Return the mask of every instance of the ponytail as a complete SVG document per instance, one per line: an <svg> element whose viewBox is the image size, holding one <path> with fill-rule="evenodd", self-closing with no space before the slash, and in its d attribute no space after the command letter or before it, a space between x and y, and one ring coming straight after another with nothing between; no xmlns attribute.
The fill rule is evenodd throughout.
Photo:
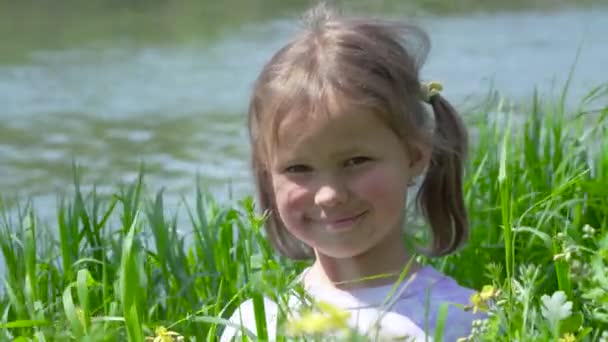
<svg viewBox="0 0 608 342"><path fill-rule="evenodd" d="M432 256L442 256L448 254L456 250L468 237L468 220L464 202L463 187L463 169L468 147L468 137L464 124L454 108L439 94L434 94L428 101L433 109L435 120L435 139L430 164L417 198L420 209L427 219L431 227L433 234Z"/></svg>

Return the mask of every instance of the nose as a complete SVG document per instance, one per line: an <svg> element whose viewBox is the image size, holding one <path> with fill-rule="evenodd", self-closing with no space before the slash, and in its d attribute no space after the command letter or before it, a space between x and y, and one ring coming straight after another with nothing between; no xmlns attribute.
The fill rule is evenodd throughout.
<svg viewBox="0 0 608 342"><path fill-rule="evenodd" d="M342 186L338 184L323 184L317 191L315 195L315 204L319 206L326 207L332 207L345 202L348 196L346 189Z"/></svg>

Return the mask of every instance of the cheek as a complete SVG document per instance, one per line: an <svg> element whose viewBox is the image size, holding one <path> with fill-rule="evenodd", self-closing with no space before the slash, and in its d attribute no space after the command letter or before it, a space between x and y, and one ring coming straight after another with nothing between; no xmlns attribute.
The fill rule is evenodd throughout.
<svg viewBox="0 0 608 342"><path fill-rule="evenodd" d="M406 199L406 194L407 184L404 184L403 176L382 168L378 168L369 171L357 179L355 184L356 192L364 199L370 203L383 210L395 208L403 209Z"/></svg>
<svg viewBox="0 0 608 342"><path fill-rule="evenodd" d="M274 188L276 199L277 209L283 221L288 225L301 218L312 198L311 192L304 186L285 180L280 180L274 184Z"/></svg>

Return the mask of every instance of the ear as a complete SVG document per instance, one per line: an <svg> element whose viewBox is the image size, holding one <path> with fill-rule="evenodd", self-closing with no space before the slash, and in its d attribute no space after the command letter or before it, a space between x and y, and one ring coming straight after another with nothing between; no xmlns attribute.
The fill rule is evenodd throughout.
<svg viewBox="0 0 608 342"><path fill-rule="evenodd" d="M430 146L419 144L412 144L408 149L409 154L408 154L410 165L409 163L412 178L420 176L426 170L430 163L432 152Z"/></svg>

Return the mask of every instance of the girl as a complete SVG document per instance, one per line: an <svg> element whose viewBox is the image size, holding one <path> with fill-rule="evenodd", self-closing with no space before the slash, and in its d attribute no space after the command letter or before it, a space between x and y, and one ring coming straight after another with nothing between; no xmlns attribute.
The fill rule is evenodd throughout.
<svg viewBox="0 0 608 342"><path fill-rule="evenodd" d="M423 340L433 335L440 306L449 304L444 335L448 342L468 335L475 316L452 304L467 304L473 291L459 286L455 281L430 267L417 264L404 243L403 232L408 189L419 177L423 179L417 195L418 204L432 230L433 238L427 254L440 257L455 251L467 238L467 221L462 190L463 161L467 148L467 135L461 120L450 104L439 93L437 87L425 87L419 80L419 70L429 47L428 37L416 27L388 21L341 18L321 4L307 14L304 29L274 55L264 67L255 84L249 110L249 128L253 153L253 167L259 192L261 208L270 212L266 227L268 237L279 252L295 259L313 258L314 262L299 278L304 288L313 299L327 302L350 312L349 325L367 334L373 326L380 329L382 336L407 337ZM254 333L256 328L252 302L246 300L232 316L231 321ZM269 337L275 336L277 305L267 299L265 307ZM393 285L406 265L410 266L408 275L394 292ZM228 326L221 339L226 342L241 331ZM391 292L390 307L380 308ZM393 275L389 277L373 277L380 274Z"/></svg>

